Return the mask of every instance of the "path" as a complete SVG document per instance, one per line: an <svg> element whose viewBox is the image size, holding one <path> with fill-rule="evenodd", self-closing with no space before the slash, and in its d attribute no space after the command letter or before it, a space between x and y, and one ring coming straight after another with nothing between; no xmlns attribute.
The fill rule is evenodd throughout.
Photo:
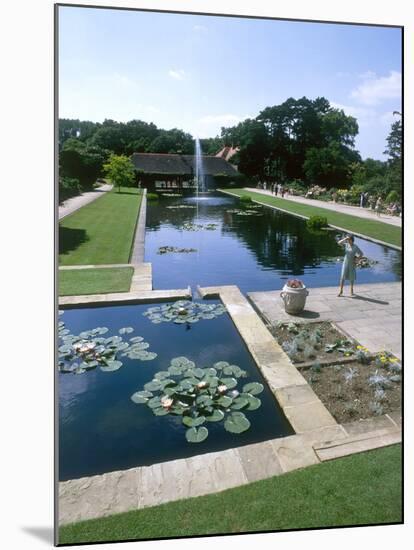
<svg viewBox="0 0 414 550"><path fill-rule="evenodd" d="M62 203L59 207L59 220L74 212L80 208L94 201L104 193L109 191L113 188L111 184L105 184L99 187L98 187L92 191L83 193L82 194L68 199Z"/></svg>
<svg viewBox="0 0 414 550"><path fill-rule="evenodd" d="M393 216L382 214L378 218L375 213L369 209L337 203L331 201L327 202L319 200L306 198L300 196L288 195L284 199L294 202L302 203L307 205L326 209L358 217L384 222L398 227L402 227L402 218L398 216ZM249 187L245 187L246 191L254 192L270 196L274 196L270 191Z"/></svg>
<svg viewBox="0 0 414 550"><path fill-rule="evenodd" d="M401 359L402 349L401 335L402 331L402 289L400 281L392 283L362 284L356 287L356 297L352 298L348 295L349 287L345 289L344 297L337 297L338 287L310 288L305 311L298 315L290 315L286 313L280 296L280 291L255 292L247 294L253 303L267 321L273 324L280 320L287 320L303 322L320 321L333 321L351 337L358 341L372 352L376 352L385 349Z"/></svg>

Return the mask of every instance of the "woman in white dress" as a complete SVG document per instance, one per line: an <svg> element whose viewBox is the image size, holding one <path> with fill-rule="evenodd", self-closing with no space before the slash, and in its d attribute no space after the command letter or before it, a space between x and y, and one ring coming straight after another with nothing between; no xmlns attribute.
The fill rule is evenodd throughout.
<svg viewBox="0 0 414 550"><path fill-rule="evenodd" d="M345 254L342 267L340 282L340 287L338 297L343 296L343 289L345 280L349 280L350 284L350 295L355 297L354 290L354 283L356 279L355 259L356 255L360 257L364 255L357 245L354 244L354 237L350 235L338 241L339 245L345 245Z"/></svg>

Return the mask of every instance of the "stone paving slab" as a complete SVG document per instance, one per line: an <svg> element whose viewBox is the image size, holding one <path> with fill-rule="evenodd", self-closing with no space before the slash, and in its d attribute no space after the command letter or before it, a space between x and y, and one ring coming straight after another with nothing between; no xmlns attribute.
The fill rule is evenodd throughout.
<svg viewBox="0 0 414 550"><path fill-rule="evenodd" d="M92 191L86 192L74 197L72 197L63 202L58 208L58 216L59 220L71 214L80 208L92 202L112 189L112 184L105 184L99 187L98 187Z"/></svg>
<svg viewBox="0 0 414 550"><path fill-rule="evenodd" d="M123 470L90 477L60 482L59 487L58 509L59 513L59 524L62 524L105 516L138 508L138 469Z"/></svg>
<svg viewBox="0 0 414 550"><path fill-rule="evenodd" d="M322 462L329 460L340 458L353 454L375 449L400 443L402 439L401 430L395 429L386 429L374 431L367 434L361 434L341 440L337 442L331 442L327 444L319 445L315 445L314 449L318 459Z"/></svg>
<svg viewBox="0 0 414 550"><path fill-rule="evenodd" d="M338 288L334 287L310 288L305 311L298 315L292 315L285 312L283 303L280 297L280 290L248 293L248 297L256 308L267 322L274 325L279 321L295 321L300 322L331 321L336 323L338 327L372 351L375 352L386 349L401 359L402 351L402 343L401 339L402 325L401 303L402 286L400 282L390 282L392 283L366 284L356 286L357 298L345 297L337 298Z"/></svg>
<svg viewBox="0 0 414 550"><path fill-rule="evenodd" d="M387 415L382 415L380 416L342 424L343 428L349 436L357 436L368 432L382 430L394 430L397 428L397 424Z"/></svg>
<svg viewBox="0 0 414 550"><path fill-rule="evenodd" d="M238 448L238 454L248 482L252 482L282 474L283 470L276 452L270 441Z"/></svg>
<svg viewBox="0 0 414 550"><path fill-rule="evenodd" d="M191 287L186 289L168 290L153 290L133 292L112 293L108 294L69 296L59 297L59 306L98 305L111 305L135 303L146 303L167 301L183 299L192 299Z"/></svg>
<svg viewBox="0 0 414 550"><path fill-rule="evenodd" d="M134 266L134 271L131 282L130 292L152 291L152 263L141 263Z"/></svg>

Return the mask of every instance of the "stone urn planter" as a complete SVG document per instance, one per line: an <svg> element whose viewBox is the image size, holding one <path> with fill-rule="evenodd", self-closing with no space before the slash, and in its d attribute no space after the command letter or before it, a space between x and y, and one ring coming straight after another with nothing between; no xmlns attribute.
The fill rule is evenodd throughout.
<svg viewBox="0 0 414 550"><path fill-rule="evenodd" d="M300 313L304 309L309 292L303 282L297 279L293 279L288 281L284 286L280 294L285 306L285 311L290 314L295 314Z"/></svg>

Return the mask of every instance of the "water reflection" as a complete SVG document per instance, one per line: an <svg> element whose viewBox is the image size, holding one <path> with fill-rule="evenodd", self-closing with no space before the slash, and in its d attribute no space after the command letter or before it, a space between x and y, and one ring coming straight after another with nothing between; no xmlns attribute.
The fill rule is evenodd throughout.
<svg viewBox="0 0 414 550"><path fill-rule="evenodd" d="M181 288L185 286L235 284L245 291L277 289L282 287L285 279L291 276L301 276L309 286L327 286L336 285L339 279L343 249L335 242L341 233L330 230L317 233L309 231L304 220L269 208L259 210L261 215L243 216L230 212L241 205L236 199L222 196L212 196L199 203L197 209L172 209L167 207L181 204L190 206L195 204L195 199L191 197L170 200L164 199L155 204L149 204L147 219L146 260L153 263L154 288ZM401 276L401 252L361 239L355 240L367 256L379 262L372 267L358 270L358 282L381 282L399 280ZM196 254L170 254L160 257L157 252L159 246L192 247L198 249ZM205 231L190 232L181 230L182 225L189 222L202 224L215 223L219 225L215 231Z"/></svg>

